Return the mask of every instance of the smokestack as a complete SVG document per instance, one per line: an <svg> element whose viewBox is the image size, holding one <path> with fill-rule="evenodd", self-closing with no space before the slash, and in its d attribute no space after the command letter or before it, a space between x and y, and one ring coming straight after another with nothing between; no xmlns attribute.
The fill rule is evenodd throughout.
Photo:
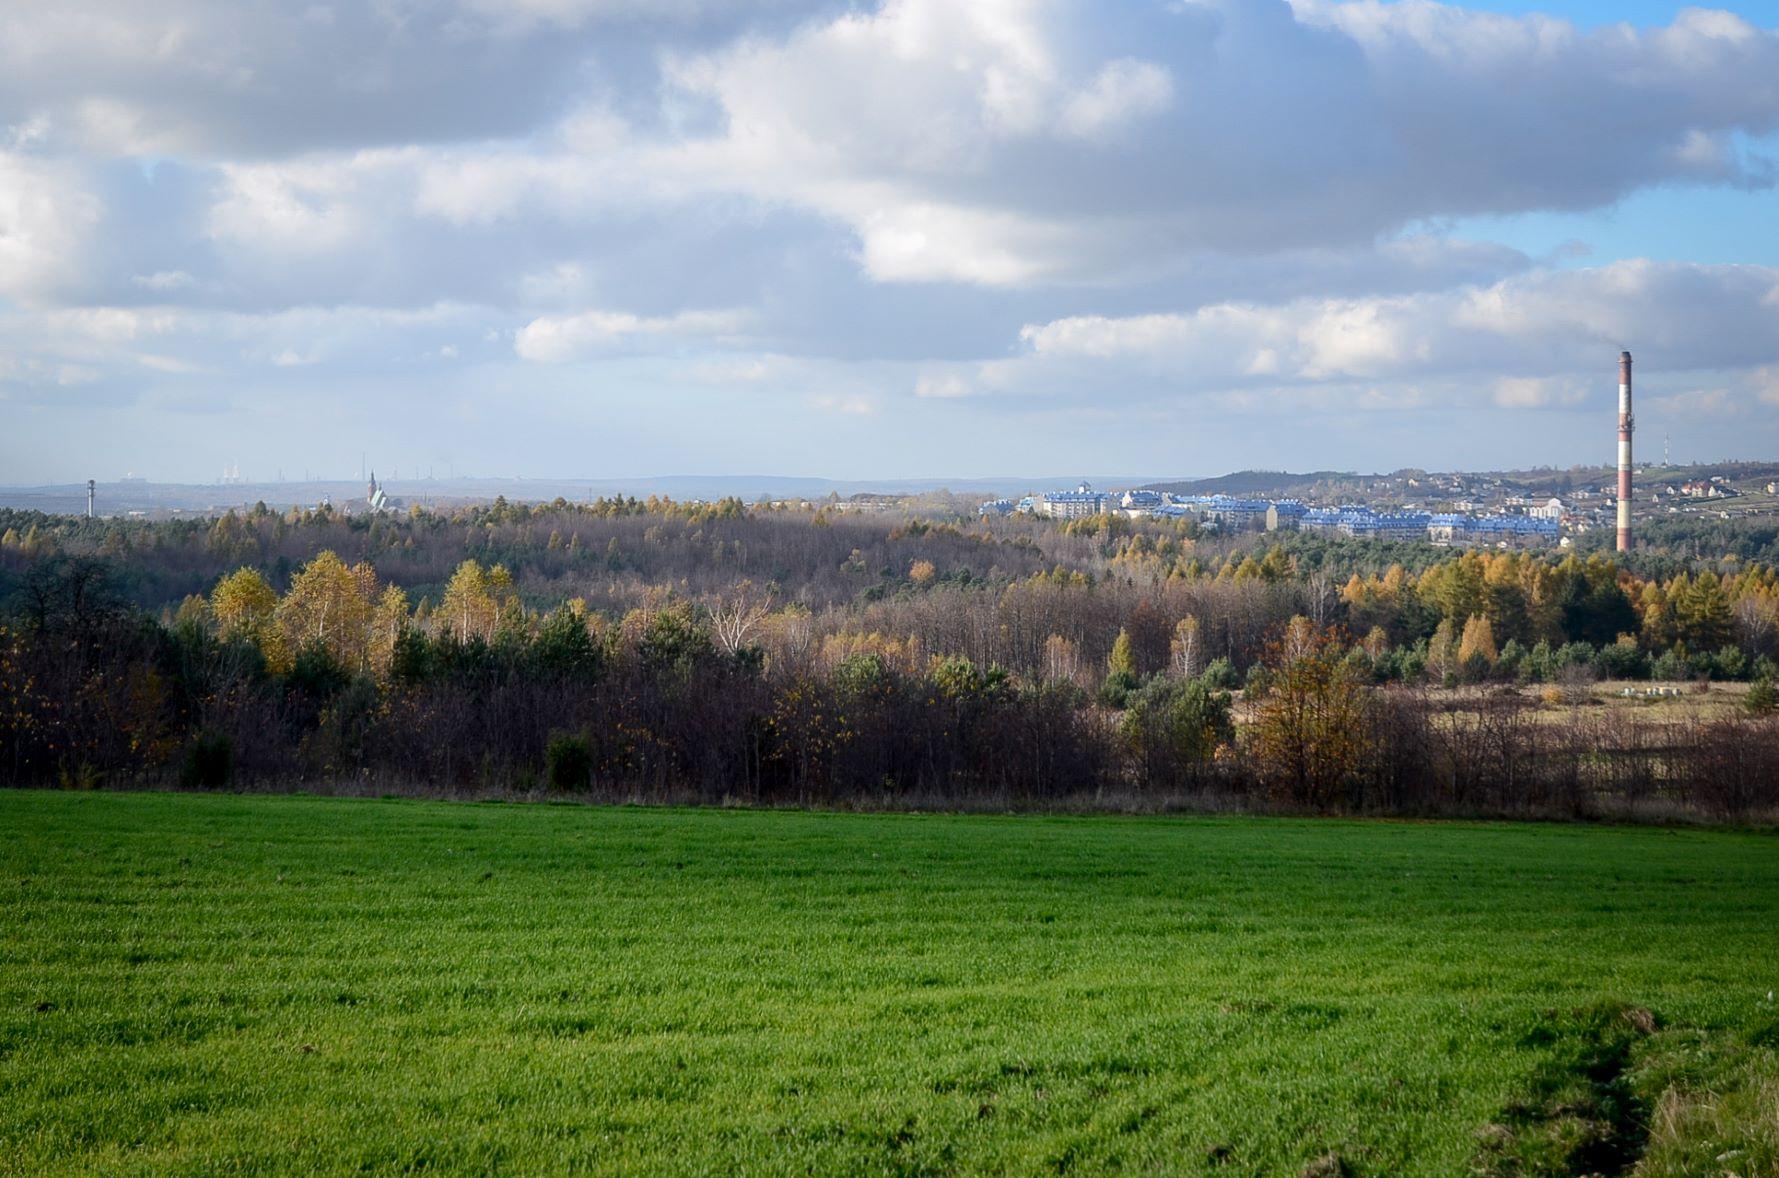
<svg viewBox="0 0 1779 1178"><path fill-rule="evenodd" d="M1632 440L1634 425L1632 409L1632 357L1630 351L1622 351L1620 360L1618 451L1617 528L1617 552L1629 552L1632 548L1631 522L1632 484Z"/></svg>
<svg viewBox="0 0 1779 1178"><path fill-rule="evenodd" d="M90 519L95 518L96 512L95 507L96 483L94 479L89 479L87 485L87 501L86 516Z"/></svg>

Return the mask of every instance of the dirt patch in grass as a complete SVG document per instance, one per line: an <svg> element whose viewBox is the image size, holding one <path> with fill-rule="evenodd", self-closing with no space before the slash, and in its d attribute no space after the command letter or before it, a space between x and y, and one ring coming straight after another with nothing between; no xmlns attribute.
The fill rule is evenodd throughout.
<svg viewBox="0 0 1779 1178"><path fill-rule="evenodd" d="M1643 1153L1649 1134L1649 1112L1629 1075L1634 1046L1657 1030L1654 1014L1641 1007L1611 1003L1569 1011L1548 1011L1523 1039L1524 1045L1549 1051L1546 1060L1502 1111L1501 1118L1479 1130L1478 1172L1489 1175L1576 1174L1615 1175L1629 1173Z"/></svg>

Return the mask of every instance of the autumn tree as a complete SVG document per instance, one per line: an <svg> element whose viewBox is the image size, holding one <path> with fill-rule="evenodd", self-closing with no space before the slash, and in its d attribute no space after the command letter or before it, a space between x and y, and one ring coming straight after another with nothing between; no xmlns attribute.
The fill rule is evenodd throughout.
<svg viewBox="0 0 1779 1178"><path fill-rule="evenodd" d="M1478 614L1470 617L1465 623L1456 656L1459 668L1479 677L1495 664L1499 656L1494 637L1492 624L1486 616Z"/></svg>
<svg viewBox="0 0 1779 1178"><path fill-rule="evenodd" d="M219 635L226 640L243 640L251 643L260 651L269 669L279 673L290 668L291 654L277 625L278 596L273 588L257 570L243 567L221 579L212 592L210 604Z"/></svg>
<svg viewBox="0 0 1779 1178"><path fill-rule="evenodd" d="M1444 619L1438 625L1428 643L1426 662L1428 672L1435 681L1443 681L1447 675L1456 671L1457 644L1452 632L1453 627L1449 619Z"/></svg>
<svg viewBox="0 0 1779 1178"><path fill-rule="evenodd" d="M1298 806L1327 809L1341 805L1360 770L1366 746L1367 690L1345 658L1345 644L1334 628L1315 628L1295 642L1289 637L1273 644L1267 651L1268 684L1250 730L1250 751L1259 774L1279 799Z"/></svg>
<svg viewBox="0 0 1779 1178"><path fill-rule="evenodd" d="M1121 628L1114 642L1109 655L1107 665L1109 677L1115 677L1134 681L1136 677L1136 666L1132 642L1128 631Z"/></svg>
<svg viewBox="0 0 1779 1178"><path fill-rule="evenodd" d="M379 678L386 678L391 666L397 642L409 624L409 605L406 593L398 586L388 585L378 598L372 620L369 650L369 659L372 669Z"/></svg>
<svg viewBox="0 0 1779 1178"><path fill-rule="evenodd" d="M460 643L468 643L472 638L491 639L499 615L499 605L491 588L489 575L477 561L470 559L460 564L447 585L436 617Z"/></svg>
<svg viewBox="0 0 1779 1178"><path fill-rule="evenodd" d="M1046 638L1043 650L1043 677L1046 682L1078 682L1081 672L1080 654L1077 646L1064 636L1053 633Z"/></svg>
<svg viewBox="0 0 1779 1178"><path fill-rule="evenodd" d="M277 608L277 620L283 643L294 653L309 647L321 648L341 667L358 671L367 665L371 622L375 612L376 576L367 564L349 568L331 549L318 554L293 577L291 587Z"/></svg>
<svg viewBox="0 0 1779 1178"><path fill-rule="evenodd" d="M1176 624L1170 647L1170 670L1175 678L1185 680L1196 678L1203 669L1204 661L1204 646L1199 619L1189 613Z"/></svg>

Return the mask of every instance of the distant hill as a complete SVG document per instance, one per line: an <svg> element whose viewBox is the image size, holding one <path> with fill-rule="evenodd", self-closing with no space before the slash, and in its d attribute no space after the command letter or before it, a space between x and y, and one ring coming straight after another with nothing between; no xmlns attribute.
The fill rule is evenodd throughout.
<svg viewBox="0 0 1779 1178"><path fill-rule="evenodd" d="M1244 496L1282 497L1301 492L1319 484L1349 482L1380 477L1375 475L1361 476L1352 472L1322 471L1299 473L1280 471L1263 471L1247 470L1211 478L1148 484L1150 489L1178 494L1197 495L1221 494Z"/></svg>

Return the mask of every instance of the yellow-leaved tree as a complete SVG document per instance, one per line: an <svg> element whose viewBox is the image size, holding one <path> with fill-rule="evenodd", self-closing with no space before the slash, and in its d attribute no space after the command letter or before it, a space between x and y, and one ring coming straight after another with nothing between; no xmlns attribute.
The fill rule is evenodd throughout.
<svg viewBox="0 0 1779 1178"><path fill-rule="evenodd" d="M470 559L460 564L447 586L436 615L439 624L460 642L468 642L472 637L490 640L499 616L500 607L490 583L490 575L477 561ZM504 573L504 569L496 566L497 571Z"/></svg>
<svg viewBox="0 0 1779 1178"><path fill-rule="evenodd" d="M1460 668L1474 669L1479 665L1492 666L1497 662L1498 654L1491 621L1485 616L1476 613L1466 621L1458 647L1457 660Z"/></svg>
<svg viewBox="0 0 1779 1178"><path fill-rule="evenodd" d="M386 678L393 660L397 641L409 622L409 605L406 593L399 586L389 585L383 591L377 602L372 621L369 657L372 669L380 679Z"/></svg>
<svg viewBox="0 0 1779 1178"><path fill-rule="evenodd" d="M377 586L375 573L366 563L350 568L334 551L322 551L298 572L277 611L278 626L284 642L294 654L309 645L319 645L341 666L354 671L367 668Z"/></svg>
<svg viewBox="0 0 1779 1178"><path fill-rule="evenodd" d="M239 639L251 642L260 652L270 670L280 673L288 670L291 664L291 652L283 640L276 618L279 601L275 590L257 570L243 567L221 579L211 594L210 604L219 635L226 640Z"/></svg>

